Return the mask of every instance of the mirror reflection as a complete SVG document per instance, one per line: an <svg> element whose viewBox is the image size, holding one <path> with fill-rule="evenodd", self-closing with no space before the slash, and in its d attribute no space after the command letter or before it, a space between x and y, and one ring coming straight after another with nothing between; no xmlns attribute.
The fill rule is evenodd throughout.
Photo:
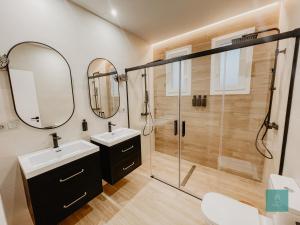
<svg viewBox="0 0 300 225"><path fill-rule="evenodd" d="M93 112L98 116L102 118L109 118L116 114L119 108L120 103L118 74L116 69L112 63L105 59L98 58L93 60L90 64L88 68L89 91L90 99L90 104Z"/></svg>
<svg viewBox="0 0 300 225"><path fill-rule="evenodd" d="M49 46L40 43L32 42L25 42L16 45L8 52L9 63L8 68L14 103L16 113L23 122L33 127L43 129L47 129L59 127L68 121L72 116L74 109L73 89L72 86L71 72L68 64L64 57L54 49Z"/></svg>

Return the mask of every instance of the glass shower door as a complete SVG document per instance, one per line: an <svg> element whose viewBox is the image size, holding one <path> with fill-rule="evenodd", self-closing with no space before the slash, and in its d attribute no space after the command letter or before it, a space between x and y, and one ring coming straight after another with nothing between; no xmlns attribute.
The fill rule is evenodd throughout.
<svg viewBox="0 0 300 225"><path fill-rule="evenodd" d="M273 43L229 51L209 56L201 57L188 61L182 61L182 67L187 69L182 71L182 75L186 80L181 83L180 102L181 136L180 143L180 188L200 198L208 192L218 192L263 209L263 203L265 186L263 182L263 171L266 160L255 149L257 133L266 116L268 109L272 71L274 64L274 43Z"/></svg>
<svg viewBox="0 0 300 225"><path fill-rule="evenodd" d="M152 79L153 91L150 102L153 102L153 118L155 126L151 138L151 172L154 177L176 187L179 185L179 95L179 80L180 74L179 69L179 62L147 69L147 73Z"/></svg>
<svg viewBox="0 0 300 225"><path fill-rule="evenodd" d="M224 100L223 125L223 148L219 158L219 169L255 181L262 181L264 176L263 172L265 160L256 150L256 137L261 138L264 134L265 129L258 135L260 127L263 123L268 112L272 74L272 70L274 66L276 43L274 42L246 48L240 50L241 57L237 63L240 67L240 73L249 79L244 80L249 83L245 86L239 85L241 90L236 90L234 94L230 94L226 93ZM227 85L235 82L227 73L223 80ZM263 152L264 147L258 142L258 146ZM252 57L249 59L247 52L251 52ZM264 144L267 145L267 137ZM249 68L246 68L247 63Z"/></svg>
<svg viewBox="0 0 300 225"><path fill-rule="evenodd" d="M215 186L218 186L218 181L222 178L215 176L215 172L218 168L218 158L221 147L221 125L223 105L223 95L211 95L211 55L203 57L182 61L183 70L182 75L185 79L182 83L181 87L180 104L181 131L180 152L180 188L183 190L201 198L206 193L212 191Z"/></svg>

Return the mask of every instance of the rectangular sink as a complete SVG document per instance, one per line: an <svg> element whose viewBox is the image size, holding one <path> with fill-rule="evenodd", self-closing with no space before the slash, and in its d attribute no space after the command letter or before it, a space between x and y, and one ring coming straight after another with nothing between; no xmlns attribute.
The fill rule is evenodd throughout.
<svg viewBox="0 0 300 225"><path fill-rule="evenodd" d="M1 193L0 196L0 224L3 225L7 225L6 217L5 214L3 205L2 200Z"/></svg>
<svg viewBox="0 0 300 225"><path fill-rule="evenodd" d="M132 129L126 128L120 128L110 132L106 132L104 133L91 136L91 140L97 143L110 147L116 144L120 143L133 137L137 136L141 134L140 131Z"/></svg>
<svg viewBox="0 0 300 225"><path fill-rule="evenodd" d="M19 156L18 159L22 170L27 180L28 179L58 167L86 156L99 151L99 147L93 144L83 140L76 141L61 145L59 148L50 148L34 152Z"/></svg>

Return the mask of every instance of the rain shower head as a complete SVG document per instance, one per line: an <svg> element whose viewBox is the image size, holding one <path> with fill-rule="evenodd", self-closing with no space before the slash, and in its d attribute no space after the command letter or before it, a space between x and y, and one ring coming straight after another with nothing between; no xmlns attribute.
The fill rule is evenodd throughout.
<svg viewBox="0 0 300 225"><path fill-rule="evenodd" d="M232 44L237 44L247 41L257 39L258 35L258 32L254 33L248 34L242 36L242 37L234 39L232 39Z"/></svg>

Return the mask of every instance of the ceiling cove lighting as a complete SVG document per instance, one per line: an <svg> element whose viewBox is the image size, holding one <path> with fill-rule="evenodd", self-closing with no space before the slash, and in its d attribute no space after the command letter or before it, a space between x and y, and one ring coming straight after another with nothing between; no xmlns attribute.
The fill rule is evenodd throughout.
<svg viewBox="0 0 300 225"><path fill-rule="evenodd" d="M223 20L207 25L193 30L185 33L180 34L164 40L157 42L152 44L152 47L156 47L160 45L165 44L168 42L177 40L183 38L188 37L188 36L204 30L220 24L234 20L244 16L254 14L261 11L275 7L276 7L281 3L279 2L274 2L276 3L269 4L259 8L245 12L235 16L227 18Z"/></svg>
<svg viewBox="0 0 300 225"><path fill-rule="evenodd" d="M117 10L116 9L112 9L111 12L111 13L115 18L117 15Z"/></svg>

